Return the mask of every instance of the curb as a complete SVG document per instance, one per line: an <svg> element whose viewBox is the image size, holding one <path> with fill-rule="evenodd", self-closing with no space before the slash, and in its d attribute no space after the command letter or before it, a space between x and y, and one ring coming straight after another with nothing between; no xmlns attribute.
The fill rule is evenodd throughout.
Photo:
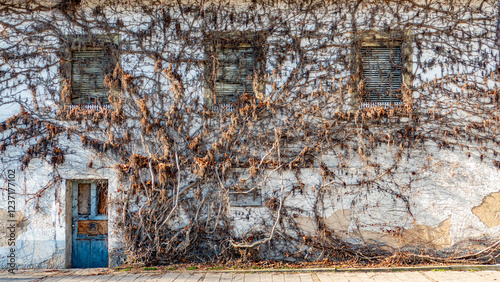
<svg viewBox="0 0 500 282"><path fill-rule="evenodd" d="M257 269L235 270L206 270L200 271L194 270L191 272L210 273L260 273L264 272L269 273L309 272L394 272L413 271L411 272L420 271L487 271L485 270L494 271L500 271L500 264L496 264L494 265L464 265L442 266L431 266L409 267L390 267L368 268L309 268L287 269Z"/></svg>

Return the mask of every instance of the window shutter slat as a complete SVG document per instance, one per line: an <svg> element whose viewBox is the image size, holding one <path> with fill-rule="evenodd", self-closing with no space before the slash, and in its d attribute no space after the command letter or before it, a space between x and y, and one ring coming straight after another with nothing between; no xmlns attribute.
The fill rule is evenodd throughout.
<svg viewBox="0 0 500 282"><path fill-rule="evenodd" d="M401 102L401 98L400 89L402 85L402 70L401 49L399 46L395 47L373 47L362 47L361 52L364 84L366 93L363 97L363 102L376 102L397 103Z"/></svg>
<svg viewBox="0 0 500 282"><path fill-rule="evenodd" d="M72 87L73 93L72 100L72 104L82 104L84 105L93 104L99 101L103 104L108 104L108 91L109 89L104 86L104 81L106 74L111 67L111 54L110 50L87 50L79 51L77 50L72 52Z"/></svg>
<svg viewBox="0 0 500 282"><path fill-rule="evenodd" d="M217 52L217 56L219 64L215 86L215 90L216 98L218 103L228 103L236 101L238 96L244 93L253 94L253 77L255 57L253 47L249 47L247 48L223 48Z"/></svg>

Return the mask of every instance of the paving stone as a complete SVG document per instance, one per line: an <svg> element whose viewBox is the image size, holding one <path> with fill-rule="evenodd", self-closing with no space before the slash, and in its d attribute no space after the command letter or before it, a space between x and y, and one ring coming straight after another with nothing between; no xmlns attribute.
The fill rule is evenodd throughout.
<svg viewBox="0 0 500 282"><path fill-rule="evenodd" d="M355 274L357 273L343 272L341 273L345 276L344 277L348 279L348 281L363 281Z"/></svg>
<svg viewBox="0 0 500 282"><path fill-rule="evenodd" d="M460 272L456 272L451 275L450 274L448 271L425 271L420 273L429 279L429 280L438 281L454 281L460 276Z"/></svg>
<svg viewBox="0 0 500 282"><path fill-rule="evenodd" d="M316 273L316 275L318 278L320 282L334 282L334 279L328 274L330 273L324 272L320 272Z"/></svg>
<svg viewBox="0 0 500 282"><path fill-rule="evenodd" d="M220 280L221 274L219 273L207 273L203 280L201 281L210 282L219 282Z"/></svg>
<svg viewBox="0 0 500 282"><path fill-rule="evenodd" d="M105 281L108 282L121 281L119 280L123 277L119 276L112 276L107 280ZM73 279L72 281L74 281ZM60 280L59 282L61 282Z"/></svg>
<svg viewBox="0 0 500 282"><path fill-rule="evenodd" d="M260 276L260 282L271 282L273 281L273 277L271 273L261 273Z"/></svg>
<svg viewBox="0 0 500 282"><path fill-rule="evenodd" d="M381 274L385 279L385 281L393 282L397 282L402 281L394 274L396 273L390 272L382 272Z"/></svg>
<svg viewBox="0 0 500 282"><path fill-rule="evenodd" d="M333 281L338 282L347 282L350 280L343 274L345 273L339 272L329 272L328 274L332 279Z"/></svg>
<svg viewBox="0 0 500 282"><path fill-rule="evenodd" d="M57 282L64 282L75 281L79 281L77 280L79 276L67 275L69 276L64 276ZM49 281L45 279L43 280L41 281ZM113 276L113 278L116 278L116 276Z"/></svg>
<svg viewBox="0 0 500 282"><path fill-rule="evenodd" d="M107 282L114 281L127 282L131 281L136 282L148 281L155 282L196 282L200 281L217 282L310 282L376 281L404 281L408 282L433 281L495 281L500 282L500 271L493 271L489 270L481 271L418 271L369 272L293 272L295 273L287 272L282 273L276 272L241 273L188 272L181 273L175 272L169 272L165 273L151 272L134 273L106 271L93 269L89 270L73 269L60 271L56 270L47 271L41 270L28 270L20 271L15 274L11 274L4 271L0 271L0 282L6 281L19 282L37 281L56 282L76 281L95 282Z"/></svg>
<svg viewBox="0 0 500 282"><path fill-rule="evenodd" d="M301 281L302 282L314 282L313 277L312 278L313 273L301 273L299 274Z"/></svg>
<svg viewBox="0 0 500 282"><path fill-rule="evenodd" d="M247 273L245 274L244 275L244 282L260 282L261 280L261 275L258 273Z"/></svg>
<svg viewBox="0 0 500 282"><path fill-rule="evenodd" d="M176 277L173 281L176 282L184 282L188 280L192 275L192 273L184 272L182 273L180 273L180 275Z"/></svg>
<svg viewBox="0 0 500 282"><path fill-rule="evenodd" d="M100 276L96 276L96 280L94 281L99 282L103 282L114 281L118 281L116 280L111 280L117 276L111 275L98 275ZM43 280L44 282L49 280ZM60 282L62 281L57 281Z"/></svg>
<svg viewBox="0 0 500 282"><path fill-rule="evenodd" d="M80 275L77 276L77 279L73 280L74 281L79 281L92 282L96 281L97 277L89 275L84 276ZM139 277L137 276L133 276L129 275L119 280L120 281L124 281L128 282L133 281Z"/></svg>
<svg viewBox="0 0 500 282"><path fill-rule="evenodd" d="M171 282L175 280L180 274L180 273L171 272L169 273L165 273L158 278L157 281L158 282Z"/></svg>
<svg viewBox="0 0 500 282"><path fill-rule="evenodd" d="M377 275L373 273L357 272L355 274L359 279L359 281L364 281L362 282L369 281L376 281L371 277L376 277ZM380 281L379 279L378 281Z"/></svg>
<svg viewBox="0 0 500 282"><path fill-rule="evenodd" d="M462 271L456 275L454 274L450 276L456 276L454 280L452 281L488 281L485 279L480 277L479 278L477 274L467 271Z"/></svg>
<svg viewBox="0 0 500 282"><path fill-rule="evenodd" d="M204 273L192 273L192 275L185 281L188 282L202 281L203 276L204 278Z"/></svg>
<svg viewBox="0 0 500 282"><path fill-rule="evenodd" d="M301 282L301 278L299 274L291 273L284 273L284 281L287 282Z"/></svg>
<svg viewBox="0 0 500 282"><path fill-rule="evenodd" d="M54 276L56 277L52 277L44 278L43 281L46 282L59 282L64 279L64 276ZM20 281L16 279L15 278L15 277L12 277L14 278L10 281ZM2 281L1 279L0 281Z"/></svg>
<svg viewBox="0 0 500 282"><path fill-rule="evenodd" d="M478 281L500 281L500 272L498 271L475 271L473 272L469 272L473 275L477 275L481 278L476 280Z"/></svg>
<svg viewBox="0 0 500 282"><path fill-rule="evenodd" d="M243 273L237 273L239 274L235 274L233 277L233 280L231 281L236 282L244 282L245 280L245 274Z"/></svg>
<svg viewBox="0 0 500 282"><path fill-rule="evenodd" d="M222 273L220 278L220 282L228 282L232 281L233 275L232 273Z"/></svg>
<svg viewBox="0 0 500 282"><path fill-rule="evenodd" d="M411 281L420 282L427 281L431 281L419 272L394 272L395 276L401 280L399 281Z"/></svg>
<svg viewBox="0 0 500 282"><path fill-rule="evenodd" d="M367 274L366 272L368 279L369 277L370 281L388 281L387 277L385 276L384 272L368 272Z"/></svg>
<svg viewBox="0 0 500 282"><path fill-rule="evenodd" d="M140 276L135 280L133 281L136 282L144 282L148 281L146 282L152 281L152 274L148 273L149 274L144 274Z"/></svg>
<svg viewBox="0 0 500 282"><path fill-rule="evenodd" d="M22 278L0 278L0 282L32 282L37 281L37 279L29 278L24 278L20 277Z"/></svg>
<svg viewBox="0 0 500 282"><path fill-rule="evenodd" d="M149 274L147 277L149 282L157 282L163 275L164 274L156 273L154 274Z"/></svg>
<svg viewBox="0 0 500 282"><path fill-rule="evenodd" d="M272 276L273 282L285 282L284 278L284 274L282 273L273 273L271 274Z"/></svg>

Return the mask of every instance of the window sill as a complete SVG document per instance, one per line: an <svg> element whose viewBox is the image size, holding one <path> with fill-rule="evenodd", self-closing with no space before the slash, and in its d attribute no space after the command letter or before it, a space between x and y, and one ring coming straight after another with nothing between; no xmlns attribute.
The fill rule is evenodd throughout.
<svg viewBox="0 0 500 282"><path fill-rule="evenodd" d="M100 105L96 105L92 104L88 105L82 104L73 104L68 106L69 110L77 109L92 110L111 109L111 105L110 104Z"/></svg>
<svg viewBox="0 0 500 282"><path fill-rule="evenodd" d="M236 109L235 108L233 103L221 103L219 104L213 105L210 107L210 111L216 112L219 113L228 112L232 112Z"/></svg>
<svg viewBox="0 0 500 282"><path fill-rule="evenodd" d="M360 109L364 109L374 107L381 107L386 109L393 108L400 106L402 106L405 104L402 102L362 102L360 106Z"/></svg>

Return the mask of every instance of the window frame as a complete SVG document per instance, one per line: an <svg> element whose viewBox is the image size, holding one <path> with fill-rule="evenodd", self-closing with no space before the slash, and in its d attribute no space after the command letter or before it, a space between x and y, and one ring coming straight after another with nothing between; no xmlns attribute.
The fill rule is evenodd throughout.
<svg viewBox="0 0 500 282"><path fill-rule="evenodd" d="M110 212L110 196L109 183L108 179L70 179L69 182L71 186L72 195L78 195L78 189L80 184L90 184L89 197L89 209L90 209L88 214L79 214L79 198L72 197L72 206L75 207L76 205L76 211L80 217L89 220L106 220L109 216ZM99 203L101 199L98 194L98 184L105 185L106 189L105 192L105 196L106 200L104 204L106 205L106 213L99 213Z"/></svg>
<svg viewBox="0 0 500 282"><path fill-rule="evenodd" d="M205 35L204 46L205 50L204 71L204 106L214 109L223 108L231 110L237 102L224 103L217 101L217 90L215 85L217 82L214 72L215 65L220 63L217 57L219 51L226 49L236 49L253 48L254 58L254 63L252 85L254 87L252 95L258 100L264 99L265 85L263 78L265 70L265 53L263 49L265 39L262 32L211 32ZM237 101L239 97L235 97Z"/></svg>
<svg viewBox="0 0 500 282"><path fill-rule="evenodd" d="M70 35L63 37L60 53L61 62L59 71L60 75L60 103L62 107L70 110L74 108L92 109L111 108L111 100L99 105L95 104L73 104L73 53L83 48L93 50L101 49L102 50L108 49L110 52L111 60L110 64L112 68L109 73L106 73L105 76L112 73L116 65L122 63L119 54L118 55L120 36L116 34L107 34L105 35ZM119 91L115 89L109 89L109 94L114 95L118 95Z"/></svg>
<svg viewBox="0 0 500 282"><path fill-rule="evenodd" d="M412 104L413 98L411 90L412 82L412 43L413 37L411 31L393 31L389 33L378 31L362 31L353 35L353 43L352 58L353 64L351 70L352 79L351 108L355 110L373 107L379 107L390 108ZM361 49L365 47L401 47L401 93L400 104L393 104L392 102L372 101L363 101L362 93L359 91L364 87L363 82L363 60Z"/></svg>

